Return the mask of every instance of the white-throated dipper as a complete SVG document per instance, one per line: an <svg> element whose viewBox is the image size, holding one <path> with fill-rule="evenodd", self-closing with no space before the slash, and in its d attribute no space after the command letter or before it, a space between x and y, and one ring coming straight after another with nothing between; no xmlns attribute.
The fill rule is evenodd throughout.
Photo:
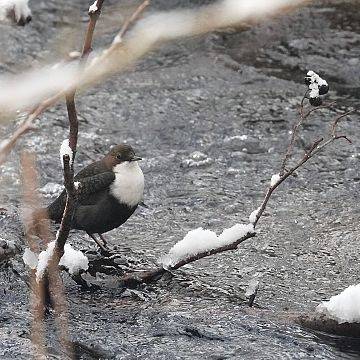
<svg viewBox="0 0 360 360"><path fill-rule="evenodd" d="M106 242L102 234L120 226L133 214L138 205L143 201L144 179L143 173L137 161L142 159L135 155L133 148L125 143L112 147L107 155L100 160L89 165L83 169L75 176L74 181L80 182L79 195L72 224L72 229L77 229L86 231L91 238L95 240L102 250L106 251ZM48 217L56 222L60 222L64 210L66 199L65 189L54 202L47 207ZM105 244L103 245L97 240L94 234L98 234Z"/></svg>

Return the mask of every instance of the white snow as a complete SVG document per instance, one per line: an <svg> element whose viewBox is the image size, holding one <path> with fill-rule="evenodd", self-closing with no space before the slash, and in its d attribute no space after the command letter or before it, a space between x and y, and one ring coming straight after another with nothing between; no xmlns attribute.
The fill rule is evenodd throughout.
<svg viewBox="0 0 360 360"><path fill-rule="evenodd" d="M205 154L199 151L193 151L195 152L191 153L189 158L183 160L182 162L182 166L185 167L199 167L209 165L213 163L213 159L209 157Z"/></svg>
<svg viewBox="0 0 360 360"><path fill-rule="evenodd" d="M310 80L311 82L309 86L310 92L309 94L310 98L314 98L319 96L319 87L323 85L328 85L327 81L323 79L316 73L314 71L310 70L307 74L307 77L310 77Z"/></svg>
<svg viewBox="0 0 360 360"><path fill-rule="evenodd" d="M51 182L49 182L41 188L39 190L41 194L45 197L54 197L60 195L63 189L63 185L58 184Z"/></svg>
<svg viewBox="0 0 360 360"><path fill-rule="evenodd" d="M245 295L248 299L251 295L252 296L256 295L257 291L258 291L260 282L259 281L256 277L249 282L249 283L245 293Z"/></svg>
<svg viewBox="0 0 360 360"><path fill-rule="evenodd" d="M251 213L249 217L249 221L251 224L255 223L257 215L261 208L261 206L259 207Z"/></svg>
<svg viewBox="0 0 360 360"><path fill-rule="evenodd" d="M89 266L88 267L89 262L88 258L80 251L79 250L75 250L70 244L65 244L64 249L64 254L60 260L59 265L61 265L67 268L70 274L78 274L80 270L87 270Z"/></svg>
<svg viewBox="0 0 360 360"><path fill-rule="evenodd" d="M69 52L68 56L72 59L77 59L81 57L81 52L77 51L73 51Z"/></svg>
<svg viewBox="0 0 360 360"><path fill-rule="evenodd" d="M38 256L32 252L27 248L23 256L24 263L33 269L37 268L36 275L36 280L40 281L43 276L46 269L49 261L53 254L55 246L55 241L53 241L48 244L47 249L41 252ZM69 273L73 275L79 273L80 270L88 270L88 258L80 251L76 250L69 244L65 244L64 249L64 254L60 260L59 265L67 268ZM37 266L34 264L37 263Z"/></svg>
<svg viewBox="0 0 360 360"><path fill-rule="evenodd" d="M280 174L276 174L271 177L270 185L271 187L275 185L280 179Z"/></svg>
<svg viewBox="0 0 360 360"><path fill-rule="evenodd" d="M63 161L63 157L66 155L68 155L70 159L70 163L72 163L73 159L73 152L69 145L69 141L70 140L66 139L62 142L60 149L60 158L62 166L64 166Z"/></svg>
<svg viewBox="0 0 360 360"><path fill-rule="evenodd" d="M97 0L94 1L94 2L89 8L88 12L91 13L95 13L98 9L97 4Z"/></svg>
<svg viewBox="0 0 360 360"><path fill-rule="evenodd" d="M310 92L309 94L310 98L314 98L319 96L319 88L318 84L314 82L309 85Z"/></svg>
<svg viewBox="0 0 360 360"><path fill-rule="evenodd" d="M23 255L23 263L32 269L36 269L38 264L38 258L37 254L36 254L28 248L26 248Z"/></svg>
<svg viewBox="0 0 360 360"><path fill-rule="evenodd" d="M42 278L47 267L49 261L53 254L55 246L55 241L48 243L47 249L41 252L38 256L38 262L36 274L36 279L38 283Z"/></svg>
<svg viewBox="0 0 360 360"><path fill-rule="evenodd" d="M77 191L80 187L81 185L81 182L74 182L74 186Z"/></svg>
<svg viewBox="0 0 360 360"><path fill-rule="evenodd" d="M323 302L317 306L316 311L325 315L341 324L346 322L351 323L355 322L360 324L360 284L352 285L347 288L339 294L331 297L329 301Z"/></svg>
<svg viewBox="0 0 360 360"><path fill-rule="evenodd" d="M226 137L225 136L224 142L228 143L229 142L230 142L234 140L239 140L244 141L248 139L248 135L244 134L245 135L237 135Z"/></svg>
<svg viewBox="0 0 360 360"><path fill-rule="evenodd" d="M313 71L309 70L311 71L308 71L307 76L311 77L311 82L313 83L317 83L319 86L324 85L328 85L327 81L321 78L318 74Z"/></svg>
<svg viewBox="0 0 360 360"><path fill-rule="evenodd" d="M10 12L13 10L14 11L15 21L18 22L22 19L26 20L27 16L31 16L31 11L28 5L28 0L0 0L0 22L6 21Z"/></svg>
<svg viewBox="0 0 360 360"><path fill-rule="evenodd" d="M179 262L197 254L213 250L230 244L241 238L249 233L254 233L254 228L252 224L237 224L232 227L224 230L218 237L215 232L201 228L189 231L185 237L171 248L168 254L163 257L160 261L163 267L167 269L172 267Z"/></svg>
<svg viewBox="0 0 360 360"><path fill-rule="evenodd" d="M116 35L113 41L113 44L118 44L122 42L122 40L121 36L117 35Z"/></svg>

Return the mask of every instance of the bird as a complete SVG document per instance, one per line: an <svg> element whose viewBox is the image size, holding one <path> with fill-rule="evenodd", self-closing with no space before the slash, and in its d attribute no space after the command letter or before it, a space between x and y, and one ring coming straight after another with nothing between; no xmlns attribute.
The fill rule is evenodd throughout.
<svg viewBox="0 0 360 360"><path fill-rule="evenodd" d="M144 182L144 175L138 163L141 159L129 144L120 144L111 148L109 152L100 160L92 163L84 168L74 177L74 181L78 183L79 194L71 226L72 229L83 230L97 243L102 253L108 253L107 243L103 234L118 227L126 222L143 200ZM66 201L66 192L64 189L61 194L46 208L48 218L59 224L61 221ZM94 235L98 234L103 243L101 243Z"/></svg>

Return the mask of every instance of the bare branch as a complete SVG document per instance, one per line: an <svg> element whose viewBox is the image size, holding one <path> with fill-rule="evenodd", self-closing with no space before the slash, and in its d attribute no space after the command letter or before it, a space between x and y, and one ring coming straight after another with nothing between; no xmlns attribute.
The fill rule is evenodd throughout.
<svg viewBox="0 0 360 360"><path fill-rule="evenodd" d="M74 171L72 166L70 163L70 159L68 155L63 155L63 168L64 184L67 194L67 198L65 207L62 219L58 233L56 241L56 247L55 247L58 259L57 265L64 252L64 246L70 232L74 211L76 206L77 192L74 185Z"/></svg>
<svg viewBox="0 0 360 360"><path fill-rule="evenodd" d="M331 137L324 142L324 138L321 138L313 142L313 143L305 154L303 158L293 167L286 171L282 168L283 173L280 175L280 179L272 186L270 186L268 190L257 214L256 219L254 223L254 228L263 213L272 194L275 189L286 179L310 159L313 157L333 142L340 139L346 139L351 145L351 140L349 140L347 136L343 135L339 136L336 135L336 131L338 124L341 119L354 112L354 110L351 110L335 118L332 125L332 130ZM285 156L283 165L288 154L288 151ZM301 125L302 117L298 123Z"/></svg>
<svg viewBox="0 0 360 360"><path fill-rule="evenodd" d="M281 171L283 172L277 181L268 188L262 203L257 213L253 226L255 228L259 220L263 214L270 199L276 188L297 170L305 164L309 160L325 148L335 141L343 138L349 141L349 140L345 135L339 136L336 135L336 128L340 120L353 111L343 114L335 119L332 126L332 135L325 142L323 138L314 141L301 159L294 166L287 170L286 171L284 165L288 159L289 159L294 145L296 133L304 119L304 113L302 108L300 111L300 119L295 126L288 148L288 150L285 155ZM147 283L158 280L160 278L169 270L175 270L185 265L196 261L205 257L228 251L237 249L239 244L248 239L256 236L256 232L249 232L241 238L228 245L200 253L182 260L166 269L159 267L152 270L128 274L124 276L120 279L120 286L133 287L143 283ZM301 104L303 105L305 94ZM307 116L312 112L308 112L305 116Z"/></svg>
<svg viewBox="0 0 360 360"><path fill-rule="evenodd" d="M63 82L63 76L58 76L59 82L53 81L49 84L45 84L38 93L30 95L34 102L44 97L44 93L53 93L49 98L41 102L39 106L30 114L26 122L30 125L37 116L64 96L72 92L76 88L81 88L92 85L110 76L114 73L122 71L156 46L161 43L183 37L203 34L215 30L245 23L255 23L267 18L290 11L309 2L309 0L282 0L272 1L271 6L265 3L262 7L256 8L248 5L249 0L239 4L239 8L234 6L235 2L223 1L189 11L174 10L167 13L155 14L143 21L138 23L131 36L120 44L116 39L111 46L93 59L91 63L71 75L72 83L65 86L58 84ZM8 113L29 106L29 98L21 100L17 98L16 103L11 101L8 91L2 95L0 91L0 108ZM85 38L83 52L85 59L91 50L91 41L97 18L103 2L98 0L97 4L98 10L92 15ZM8 140L4 146L0 147L0 164L5 161L7 155L19 138L32 128L29 126L21 129ZM129 20L125 23L118 39L121 41L128 28L132 25L149 3L144 1ZM15 86L26 86L18 81L11 86L14 93L19 93ZM53 95L56 82L56 90L60 86L62 90ZM182 26L177 25L180 20ZM143 24L148 24L144 29ZM55 69L53 74L58 74ZM169 21L170 17L175 21ZM169 25L164 27L163 23ZM246 11L242 11L243 6ZM60 68L60 72L65 70Z"/></svg>
<svg viewBox="0 0 360 360"><path fill-rule="evenodd" d="M335 119L332 124L331 129L331 134L333 137L337 137L337 134L336 134L339 121L350 114L356 112L357 110L355 109L351 109L353 110L348 111L343 114L342 114L335 118ZM351 141L350 142L351 144Z"/></svg>
<svg viewBox="0 0 360 360"><path fill-rule="evenodd" d="M36 281L35 270L31 270L30 275L30 287L32 291L30 295L30 307L32 316L31 335L31 339L36 349L36 358L43 359L46 355L44 324L44 312L46 302L50 300L54 306L56 314L56 319L60 335L59 338L62 347L70 358L73 358L73 352L70 340L68 327L67 304L59 272L55 262L50 262L48 266L46 277L40 281ZM36 235L42 239L45 243L49 243L52 236L50 231L49 222L39 210L38 207L40 200L36 190L38 186L37 176L37 172L35 168L35 156L30 153L23 153L21 157L22 173L23 177L24 199L25 215L23 219L26 231L26 236L27 242L31 250L35 253L39 253L39 245L34 239Z"/></svg>
<svg viewBox="0 0 360 360"><path fill-rule="evenodd" d="M87 30L85 36L84 43L81 57L85 59L92 50L92 41L95 28L98 19L101 13L102 8L104 0L97 0L96 2L96 6L97 10L93 12L89 12L90 21L89 21Z"/></svg>
<svg viewBox="0 0 360 360"><path fill-rule="evenodd" d="M23 221L25 228L25 238L30 250L35 253L39 253L39 245L34 239L35 222L39 219L35 219L29 214L33 213L39 202L36 191L38 182L37 179L37 173L35 169L35 156L31 153L21 153L21 170L23 181L23 210L25 213L23 216ZM43 322L44 316L44 289L43 284L38 283L35 278L35 270L31 270L30 275L30 286L33 291L30 294L30 310L32 315L31 328L31 340L35 347L38 359L46 356L46 350L44 340L44 326Z"/></svg>
<svg viewBox="0 0 360 360"><path fill-rule="evenodd" d="M326 108L330 108L337 102L332 102L328 104L324 104L323 106L319 106L311 109L307 112L305 114L304 110L305 110L304 104L308 94L309 94L309 90L307 90L304 95L301 101L299 112L300 116L299 121L294 125L291 138L284 157L280 171L280 176L282 176L285 172L285 170L287 163L290 159L291 158L294 147L298 132L300 127L303 123L309 116L312 113L318 110Z"/></svg>
<svg viewBox="0 0 360 360"><path fill-rule="evenodd" d="M122 42L122 40L125 34L129 29L134 22L138 19L141 14L146 8L146 7L150 5L150 0L146 0L141 4L139 5L131 16L126 20L117 36L115 38L115 42Z"/></svg>

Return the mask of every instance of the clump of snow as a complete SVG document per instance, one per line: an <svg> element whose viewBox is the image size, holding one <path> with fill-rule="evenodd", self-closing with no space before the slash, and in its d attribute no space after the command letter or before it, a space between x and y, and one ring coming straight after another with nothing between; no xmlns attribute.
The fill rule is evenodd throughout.
<svg viewBox="0 0 360 360"><path fill-rule="evenodd" d="M270 185L271 187L275 185L280 179L280 174L276 174L271 177Z"/></svg>
<svg viewBox="0 0 360 360"><path fill-rule="evenodd" d="M312 98L316 98L320 96L318 95L322 95L325 93L320 93L320 88L323 87L327 87L328 90L328 85L327 81L321 78L318 74L311 70L307 73L306 78L305 78L309 85L309 91L310 89L309 97Z"/></svg>
<svg viewBox="0 0 360 360"><path fill-rule="evenodd" d="M199 151L194 151L196 152L191 153L189 159L184 159L182 162L182 166L185 167L196 167L205 166L210 164L214 161L212 159L205 154Z"/></svg>
<svg viewBox="0 0 360 360"><path fill-rule="evenodd" d="M63 189L63 185L58 184L51 182L50 182L46 184L46 185L39 189L40 193L45 197L54 197L60 195Z"/></svg>
<svg viewBox="0 0 360 360"><path fill-rule="evenodd" d="M179 262L188 258L204 252L210 251L230 244L250 233L254 233L254 228L252 224L237 224L232 227L224 230L218 237L215 232L201 228L189 231L186 236L172 247L167 255L163 257L160 261L162 265L165 269L171 268Z"/></svg>
<svg viewBox="0 0 360 360"><path fill-rule="evenodd" d="M234 140L238 140L243 141L248 139L248 136L244 134L245 135L236 135L228 137L225 137L224 142L226 143L230 142Z"/></svg>
<svg viewBox="0 0 360 360"><path fill-rule="evenodd" d="M252 224L254 224L256 220L256 218L261 208L261 206L259 207L250 214L249 218L249 222Z"/></svg>
<svg viewBox="0 0 360 360"><path fill-rule="evenodd" d="M81 52L77 51L73 51L69 52L68 56L72 59L77 59L81 57Z"/></svg>
<svg viewBox="0 0 360 360"><path fill-rule="evenodd" d="M91 13L95 13L98 9L97 4L97 0L94 1L94 2L89 8L88 12Z"/></svg>
<svg viewBox="0 0 360 360"><path fill-rule="evenodd" d="M309 94L310 98L314 98L319 96L319 85L318 87L317 83L311 83L309 86L310 92Z"/></svg>
<svg viewBox="0 0 360 360"><path fill-rule="evenodd" d="M113 44L118 44L122 42L122 39L120 35L116 35L113 41Z"/></svg>
<svg viewBox="0 0 360 360"><path fill-rule="evenodd" d="M37 254L36 254L28 248L25 249L25 250L22 258L25 265L26 265L32 269L36 269L38 264L38 258Z"/></svg>
<svg viewBox="0 0 360 360"><path fill-rule="evenodd" d="M63 157L66 155L68 155L70 159L70 164L73 160L73 152L69 145L69 141L70 140L66 139L62 142L60 149L60 158L62 166L64 166L63 161Z"/></svg>
<svg viewBox="0 0 360 360"><path fill-rule="evenodd" d="M260 283L258 279L257 278L253 278L249 283L245 293L245 296L248 298L252 296L255 296L259 288Z"/></svg>
<svg viewBox="0 0 360 360"><path fill-rule="evenodd" d="M14 20L18 23L22 20L27 23L26 19L30 16L31 16L31 11L28 5L29 0L0 0L0 21L4 21L8 20L9 14L12 10L14 14Z"/></svg>
<svg viewBox="0 0 360 360"><path fill-rule="evenodd" d="M329 301L323 302L317 306L316 311L323 314L332 319L337 321L339 324L347 322L350 323L357 322L355 323L360 323L360 284L352 285L347 288L339 294L331 297Z"/></svg>
<svg viewBox="0 0 360 360"><path fill-rule="evenodd" d="M38 255L38 261L36 275L36 280L39 282L42 278L47 267L48 263L52 256L54 251L55 245L55 241L53 241L48 244L47 248Z"/></svg>
<svg viewBox="0 0 360 360"><path fill-rule="evenodd" d="M64 249L64 254L60 260L59 264L61 267L61 265L67 268L70 274L78 274L80 270L87 270L89 266L89 261L87 257L80 251L79 250L75 250L70 244L65 244Z"/></svg>
<svg viewBox="0 0 360 360"><path fill-rule="evenodd" d="M313 71L309 70L311 71L308 71L307 76L311 78L311 82L313 83L317 83L319 86L324 85L328 85L327 81L319 76L318 74Z"/></svg>
<svg viewBox="0 0 360 360"><path fill-rule="evenodd" d="M43 276L46 269L48 265L49 261L53 255L55 247L55 241L53 241L48 244L47 249L41 252L38 256L30 251L32 250L26 249L23 257L24 263L33 269L36 268L36 280L40 281ZM79 273L80 270L87 270L89 262L87 257L80 251L76 250L69 244L65 244L64 249L64 254L59 261L59 265L64 267L68 269L68 272L72 275ZM36 259L37 266L33 267ZM29 251L32 253L30 255Z"/></svg>

